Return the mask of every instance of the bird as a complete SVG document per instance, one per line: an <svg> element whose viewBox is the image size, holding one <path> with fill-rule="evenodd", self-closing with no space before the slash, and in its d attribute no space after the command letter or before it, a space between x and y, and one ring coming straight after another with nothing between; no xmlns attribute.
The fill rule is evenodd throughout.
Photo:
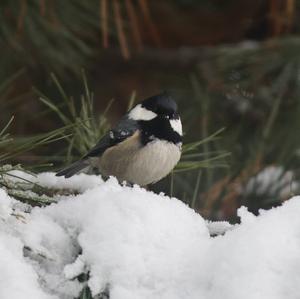
<svg viewBox="0 0 300 299"><path fill-rule="evenodd" d="M141 186L146 186L157 182L169 174L180 160L182 149L182 125L176 103L170 94L164 92L145 99L136 105L125 114L120 120L115 127L108 131L90 151L79 160L57 173L56 176L62 176L68 178L90 166L98 168L101 174L106 177L113 176L117 178L119 182L126 182L129 184L137 184Z"/></svg>

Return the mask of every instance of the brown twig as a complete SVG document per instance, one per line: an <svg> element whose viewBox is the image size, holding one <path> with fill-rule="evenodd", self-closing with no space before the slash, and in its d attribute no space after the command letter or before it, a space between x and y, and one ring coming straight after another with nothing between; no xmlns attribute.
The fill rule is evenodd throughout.
<svg viewBox="0 0 300 299"><path fill-rule="evenodd" d="M286 7L286 20L287 18L286 26L286 31L289 32L290 32L294 20L295 4L295 0L287 0Z"/></svg>
<svg viewBox="0 0 300 299"><path fill-rule="evenodd" d="M45 16L46 12L46 4L45 0L40 0L39 3L39 8L40 14L43 18Z"/></svg>
<svg viewBox="0 0 300 299"><path fill-rule="evenodd" d="M21 0L20 3L20 11L17 22L17 33L20 34L23 30L24 20L26 15L27 9L27 0Z"/></svg>
<svg viewBox="0 0 300 299"><path fill-rule="evenodd" d="M56 14L55 13L55 8L54 4L55 5L54 1L49 1L49 8L48 12L49 10L50 21L54 28L58 28L59 26L59 21Z"/></svg>
<svg viewBox="0 0 300 299"><path fill-rule="evenodd" d="M128 46L127 41L124 30L122 18L119 4L117 0L112 0L114 16L117 30L118 39L120 44L121 52L123 56L125 59L129 59L130 58L130 54Z"/></svg>
<svg viewBox="0 0 300 299"><path fill-rule="evenodd" d="M272 36L277 36L281 33L282 29L282 25L281 18L279 14L280 10L281 12L280 5L280 4L278 0L271 0L270 3L270 27L271 25Z"/></svg>
<svg viewBox="0 0 300 299"><path fill-rule="evenodd" d="M158 30L157 29L153 21L152 20L149 9L147 0L138 0L139 5L145 21L149 31L154 41L157 46L161 46L161 41Z"/></svg>
<svg viewBox="0 0 300 299"><path fill-rule="evenodd" d="M109 46L108 31L108 11L107 0L100 0L100 15L101 21L100 19L101 24L102 36L103 47L106 48L110 47Z"/></svg>
<svg viewBox="0 0 300 299"><path fill-rule="evenodd" d="M136 13L134 7L132 3L132 0L126 0L125 5L126 3L126 7L130 22L130 26L133 34L133 39L135 43L136 47L139 52L141 52L143 48L142 39L140 34L138 21Z"/></svg>

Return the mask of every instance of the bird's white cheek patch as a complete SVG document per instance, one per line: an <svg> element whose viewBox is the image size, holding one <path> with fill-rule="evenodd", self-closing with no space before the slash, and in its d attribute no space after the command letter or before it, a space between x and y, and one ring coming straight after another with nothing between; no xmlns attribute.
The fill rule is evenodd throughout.
<svg viewBox="0 0 300 299"><path fill-rule="evenodd" d="M150 120L154 119L157 115L157 114L141 106L141 104L138 104L136 107L131 110L129 114L129 118L135 120Z"/></svg>
<svg viewBox="0 0 300 299"><path fill-rule="evenodd" d="M174 131L178 133L181 137L182 135L182 125L180 119L172 119L171 121L170 119L170 124Z"/></svg>

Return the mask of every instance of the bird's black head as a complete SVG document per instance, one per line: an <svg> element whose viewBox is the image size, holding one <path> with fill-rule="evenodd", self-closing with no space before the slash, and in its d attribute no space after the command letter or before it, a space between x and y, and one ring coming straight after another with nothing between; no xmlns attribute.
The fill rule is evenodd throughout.
<svg viewBox="0 0 300 299"><path fill-rule="evenodd" d="M158 95L156 95L146 99L141 103L142 107L157 114L158 116L167 117L173 119L178 118L177 111L177 105L175 101L173 99L168 93L165 92Z"/></svg>
<svg viewBox="0 0 300 299"><path fill-rule="evenodd" d="M170 95L166 93L161 93L163 94L156 95L146 99L139 104L134 107L128 114L129 119L131 119L137 122L140 128L142 134L142 141L144 145L153 140L164 140L175 144L180 145L182 141L182 127L181 123L180 118L177 112L177 105Z"/></svg>

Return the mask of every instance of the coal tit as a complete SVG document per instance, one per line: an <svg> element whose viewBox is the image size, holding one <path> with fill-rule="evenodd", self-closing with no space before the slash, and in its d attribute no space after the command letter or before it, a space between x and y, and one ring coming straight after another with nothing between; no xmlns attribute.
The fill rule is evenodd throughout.
<svg viewBox="0 0 300 299"><path fill-rule="evenodd" d="M98 168L101 174L108 176L115 176L120 182L125 181L143 186L157 182L171 172L181 157L182 135L182 126L180 118L177 112L177 105L170 95L163 93L146 99L134 107L121 119L119 123L104 136L83 158L57 173L56 176L61 176L70 177L81 170L89 166L93 166Z"/></svg>

